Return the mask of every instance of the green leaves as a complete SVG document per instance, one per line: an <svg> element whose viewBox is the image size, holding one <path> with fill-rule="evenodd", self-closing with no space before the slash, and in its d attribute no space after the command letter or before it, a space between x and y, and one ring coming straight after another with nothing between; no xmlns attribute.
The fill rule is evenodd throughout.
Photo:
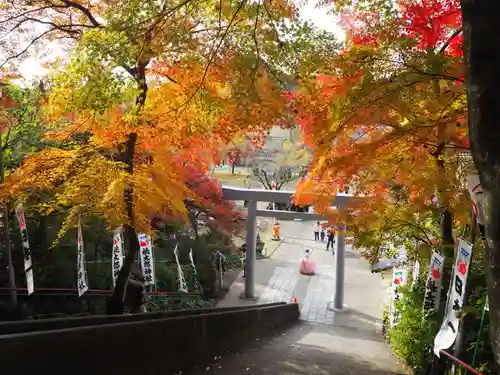
<svg viewBox="0 0 500 375"><path fill-rule="evenodd" d="M422 306L425 290L421 281L425 278L421 277L417 287L413 289L407 285L401 288L402 298L395 306L401 313L401 318L398 324L390 329L389 334L389 342L394 352L405 364L413 369L413 373L420 373L423 367L428 360L427 355L433 345L434 338L439 328L439 324L437 320L437 313L427 317L424 319ZM424 268L420 275L427 275Z"/></svg>
<svg viewBox="0 0 500 375"><path fill-rule="evenodd" d="M26 154L30 154L44 146L41 140L42 131L40 102L42 95L38 87L23 88L13 85L7 87L6 93L16 105L7 111L11 117L10 125L4 132L2 139L2 145L4 152L5 167L7 174L13 168L19 166L22 162Z"/></svg>

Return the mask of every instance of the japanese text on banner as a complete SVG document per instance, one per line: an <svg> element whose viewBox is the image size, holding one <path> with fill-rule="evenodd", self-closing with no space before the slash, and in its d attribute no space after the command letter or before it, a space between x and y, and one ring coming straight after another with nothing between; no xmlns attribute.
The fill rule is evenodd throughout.
<svg viewBox="0 0 500 375"><path fill-rule="evenodd" d="M442 274L444 263L444 256L435 251L433 251L430 262L426 285L423 309L425 313L438 310L441 293L442 278Z"/></svg>
<svg viewBox="0 0 500 375"><path fill-rule="evenodd" d="M439 357L440 350L444 350L450 348L455 341L458 332L458 328L460 320L458 315L464 303L464 295L468 273L472 252L472 245L463 239L459 239L457 254L453 272L445 316L440 329L434 340L434 353Z"/></svg>
<svg viewBox="0 0 500 375"><path fill-rule="evenodd" d="M400 301L402 296L401 293L401 287L407 284L407 270L405 269L395 268L393 271L393 276L391 286L391 295L390 318L390 324L395 325L399 322L400 318L400 314L397 308L396 309L396 304Z"/></svg>
<svg viewBox="0 0 500 375"><path fill-rule="evenodd" d="M140 256L141 266L145 282L145 285L155 285L154 263L152 246L151 237L143 233L138 235L138 239L140 247Z"/></svg>
<svg viewBox="0 0 500 375"><path fill-rule="evenodd" d="M79 219L78 223L77 258L77 283L78 293L79 297L88 291L88 283L86 266L83 237L81 223Z"/></svg>
<svg viewBox="0 0 500 375"><path fill-rule="evenodd" d="M116 285L116 281L123 264L123 243L122 232L121 227L115 231L113 240L112 259L112 269L113 285Z"/></svg>
<svg viewBox="0 0 500 375"><path fill-rule="evenodd" d="M28 296L34 292L34 283L32 265L31 253L26 224L24 212L24 208L22 202L16 206L15 212L19 225L23 250L24 262L24 267L27 283Z"/></svg>

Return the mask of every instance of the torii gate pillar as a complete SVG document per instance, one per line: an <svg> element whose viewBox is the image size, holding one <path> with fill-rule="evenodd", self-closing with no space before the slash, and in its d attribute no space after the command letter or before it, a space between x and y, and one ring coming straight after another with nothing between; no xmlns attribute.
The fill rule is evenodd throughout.
<svg viewBox="0 0 500 375"><path fill-rule="evenodd" d="M265 202L288 203L292 200L294 192L290 191L263 190L251 189L244 189L226 186L222 186L222 190L224 199L248 202L247 207L248 212L247 223L246 244L245 285L244 297L250 299L255 299L255 273L256 251L256 220L257 216L264 217L274 217L277 219L290 219L299 218L303 220L321 220L326 217L316 214L284 211L262 210L257 210L257 202ZM344 290L345 264L345 226L339 225L336 246L336 282L334 299L329 308L339 311L343 310ZM348 202L355 197L344 194L338 194L332 204L332 205L338 208L346 206Z"/></svg>
<svg viewBox="0 0 500 375"><path fill-rule="evenodd" d="M345 233L346 229L345 225L338 225L337 228L336 255L336 269L335 288L335 292L333 304L333 310L337 311L341 311L344 307L343 300L344 302L344 291L345 269Z"/></svg>
<svg viewBox="0 0 500 375"><path fill-rule="evenodd" d="M257 202L253 200L248 202L247 208L248 212L246 227L246 242L247 246L246 248L245 273L245 289L244 294L245 298L251 299L255 298L255 272L256 250L256 236L257 238L256 226Z"/></svg>

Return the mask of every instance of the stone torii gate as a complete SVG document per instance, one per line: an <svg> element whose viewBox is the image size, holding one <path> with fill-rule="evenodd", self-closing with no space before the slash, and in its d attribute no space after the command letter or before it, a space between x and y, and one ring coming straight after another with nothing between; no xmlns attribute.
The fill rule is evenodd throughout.
<svg viewBox="0 0 500 375"><path fill-rule="evenodd" d="M223 186L222 189L224 199L235 201L248 201L247 207L248 213L246 229L246 240L247 248L246 252L245 289L244 294L245 298L251 299L255 298L255 272L256 250L256 217L274 217L278 219L301 219L305 221L325 220L327 216L309 213L273 210L257 210L257 202L291 203L294 191L247 189ZM339 311L343 310L345 269L345 226L337 225L338 233L336 244L337 244L337 250L335 294L333 304L333 310ZM346 206L348 202L355 197L343 194L338 194L331 205L338 208Z"/></svg>

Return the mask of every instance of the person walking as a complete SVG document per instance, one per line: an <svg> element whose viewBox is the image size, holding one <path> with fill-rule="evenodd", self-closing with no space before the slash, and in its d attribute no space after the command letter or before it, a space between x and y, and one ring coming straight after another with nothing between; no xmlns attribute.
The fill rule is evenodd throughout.
<svg viewBox="0 0 500 375"><path fill-rule="evenodd" d="M320 229L321 229L319 220L314 226L313 229L314 235L314 239L315 241L319 241Z"/></svg>
<svg viewBox="0 0 500 375"><path fill-rule="evenodd" d="M325 231L326 230L322 227L320 232L320 236L321 242L324 242L326 234Z"/></svg>
<svg viewBox="0 0 500 375"><path fill-rule="evenodd" d="M332 251L332 253L335 254L334 244L335 242L335 230L333 227L329 227L327 231L327 248L325 249L329 250L331 245Z"/></svg>

